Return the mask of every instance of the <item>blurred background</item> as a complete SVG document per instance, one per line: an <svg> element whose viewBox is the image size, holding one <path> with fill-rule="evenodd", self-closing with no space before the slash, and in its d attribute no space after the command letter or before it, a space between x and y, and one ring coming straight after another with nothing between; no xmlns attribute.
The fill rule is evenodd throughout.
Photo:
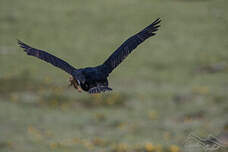
<svg viewBox="0 0 228 152"><path fill-rule="evenodd" d="M189 134L195 134L205 139L209 135L213 135L221 139L227 145L228 119L228 34L228 0L222 0L96 0L91 1L79 0L69 0L65 1L49 0L0 0L0 152L7 152L47 152L51 151L62 152L71 152L75 151L86 152L90 151L103 152L186 152L185 142ZM122 42L154 21L159 16L162 20L161 27L156 36L151 38L137 48L109 77L110 86L114 92L91 96L86 93L78 93L74 88L67 88L69 75L62 71L36 58L27 56L16 44L16 38L34 47L45 50L65 60L76 67L96 66L101 63L116 49L120 46ZM203 151L199 147L197 151Z"/></svg>

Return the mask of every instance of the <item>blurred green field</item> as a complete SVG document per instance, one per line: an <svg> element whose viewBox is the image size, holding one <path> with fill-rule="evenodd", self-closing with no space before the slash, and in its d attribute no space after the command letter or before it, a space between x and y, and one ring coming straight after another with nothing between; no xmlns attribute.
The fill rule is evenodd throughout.
<svg viewBox="0 0 228 152"><path fill-rule="evenodd" d="M224 144L228 143L228 17L228 0L117 0L113 1L97 0L90 1L78 0L59 1L55 0L0 0L0 7L0 152L47 152L51 151L60 152L71 152L75 151L86 152L90 151L101 152L186 152L185 141L190 133L205 137L212 135L220 137L225 136ZM67 88L67 82L69 75L58 69L37 59L27 56L16 44L16 38L37 48L43 49L67 61L76 67L95 66L101 63L126 39L151 23L159 16L162 20L161 27L156 36L151 38L137 48L109 77L109 82L114 92L94 96L84 93L80 94L71 88ZM204 151L201 147L197 151Z"/></svg>

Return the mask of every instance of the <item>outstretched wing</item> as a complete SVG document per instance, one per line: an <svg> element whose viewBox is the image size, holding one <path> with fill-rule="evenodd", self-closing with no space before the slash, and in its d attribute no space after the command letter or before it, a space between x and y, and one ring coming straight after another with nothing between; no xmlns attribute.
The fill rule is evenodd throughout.
<svg viewBox="0 0 228 152"><path fill-rule="evenodd" d="M25 52L29 55L34 56L41 59L42 60L43 60L59 68L72 75L73 75L73 73L76 69L72 66L66 62L59 58L44 51L33 48L26 44L18 40L18 43L21 48L23 48Z"/></svg>
<svg viewBox="0 0 228 152"><path fill-rule="evenodd" d="M160 27L159 23L161 22L160 18L158 18L150 25L135 35L131 37L127 40L111 55L100 67L102 68L101 70L107 75L112 72L114 68L115 68L131 53L137 46L150 37L155 35L157 33L155 33L159 28Z"/></svg>

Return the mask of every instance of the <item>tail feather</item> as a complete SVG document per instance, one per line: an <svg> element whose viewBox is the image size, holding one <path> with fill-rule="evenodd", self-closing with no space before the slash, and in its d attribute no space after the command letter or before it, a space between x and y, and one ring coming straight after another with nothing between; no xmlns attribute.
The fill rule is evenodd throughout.
<svg viewBox="0 0 228 152"><path fill-rule="evenodd" d="M98 86L100 87L96 87L89 89L88 93L89 92L90 94L94 94L103 92L107 91L111 91L112 89L106 86Z"/></svg>

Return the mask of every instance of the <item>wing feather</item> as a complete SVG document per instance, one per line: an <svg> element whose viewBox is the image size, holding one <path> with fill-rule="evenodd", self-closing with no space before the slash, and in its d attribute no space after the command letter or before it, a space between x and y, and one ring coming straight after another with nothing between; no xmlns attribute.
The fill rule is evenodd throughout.
<svg viewBox="0 0 228 152"><path fill-rule="evenodd" d="M18 43L20 47L24 49L25 52L29 55L34 56L51 64L59 68L72 75L73 75L73 73L76 69L72 66L66 62L59 58L44 51L33 48L26 44L18 40Z"/></svg>
<svg viewBox="0 0 228 152"><path fill-rule="evenodd" d="M155 35L157 33L155 33L159 28L160 27L159 23L161 22L160 18L159 18L154 21L154 22L138 33L134 35L124 42L109 58L100 66L102 71L107 75L113 71L131 52L140 44L150 37Z"/></svg>

